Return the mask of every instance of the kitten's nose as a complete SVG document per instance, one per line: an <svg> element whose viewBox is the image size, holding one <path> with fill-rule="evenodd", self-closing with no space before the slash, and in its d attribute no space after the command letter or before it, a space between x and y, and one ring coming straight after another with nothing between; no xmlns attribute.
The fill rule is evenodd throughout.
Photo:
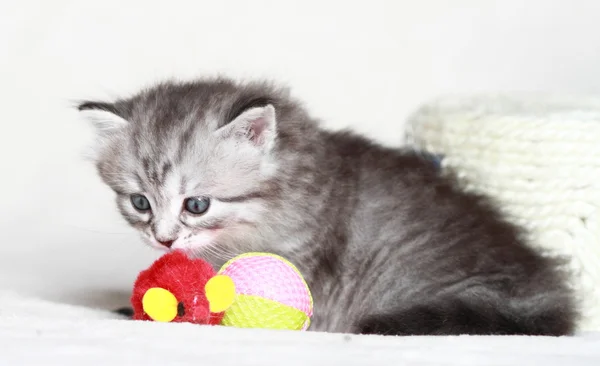
<svg viewBox="0 0 600 366"><path fill-rule="evenodd" d="M168 248L171 248L172 244L173 244L174 240L156 240L162 245Z"/></svg>

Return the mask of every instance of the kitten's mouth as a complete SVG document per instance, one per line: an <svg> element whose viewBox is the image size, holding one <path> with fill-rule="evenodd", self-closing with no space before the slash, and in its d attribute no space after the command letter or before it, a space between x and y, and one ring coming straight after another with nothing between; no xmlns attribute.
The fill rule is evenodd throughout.
<svg viewBox="0 0 600 366"><path fill-rule="evenodd" d="M203 250L206 248L215 247L215 242L222 231L224 227L220 225L216 225L209 228L205 228L195 233L189 235L184 238L175 242L173 249L179 249Z"/></svg>
<svg viewBox="0 0 600 366"><path fill-rule="evenodd" d="M151 240L146 240L147 243L151 248L162 251L163 252L168 252L177 248L167 247L154 240L150 239Z"/></svg>
<svg viewBox="0 0 600 366"><path fill-rule="evenodd" d="M219 231L223 229L224 228L222 224L216 224L206 228L206 230L211 231Z"/></svg>
<svg viewBox="0 0 600 366"><path fill-rule="evenodd" d="M143 241L153 249L165 253L177 250L182 250L192 257L199 257L204 258L209 257L220 258L224 258L230 254L226 246L217 244L218 239L227 226L223 223L216 223L208 227L198 228L194 233L190 232L177 238L169 247L162 244L151 234L147 233L143 233Z"/></svg>

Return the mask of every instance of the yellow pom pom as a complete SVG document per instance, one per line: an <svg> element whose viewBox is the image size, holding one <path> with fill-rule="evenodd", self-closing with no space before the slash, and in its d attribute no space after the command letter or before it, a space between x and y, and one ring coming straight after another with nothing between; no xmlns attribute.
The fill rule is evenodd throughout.
<svg viewBox="0 0 600 366"><path fill-rule="evenodd" d="M156 287L147 290L142 299L142 303L144 311L149 317L155 321L162 322L171 322L177 315L177 311L178 301L174 295L166 289Z"/></svg>
<svg viewBox="0 0 600 366"><path fill-rule="evenodd" d="M233 281L229 276L223 275L217 275L208 281L205 286L206 297L209 303L209 308L212 313L219 313L228 309L234 301L235 297L235 285Z"/></svg>

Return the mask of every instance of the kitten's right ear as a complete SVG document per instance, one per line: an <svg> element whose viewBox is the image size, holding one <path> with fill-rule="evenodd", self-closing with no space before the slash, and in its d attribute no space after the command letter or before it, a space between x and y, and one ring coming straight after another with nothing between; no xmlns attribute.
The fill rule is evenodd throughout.
<svg viewBox="0 0 600 366"><path fill-rule="evenodd" d="M270 104L260 107L256 107L248 109L243 112L228 124L216 131L217 135L223 138L233 138L242 141L251 143L252 145L265 151L271 149L274 143L276 135L276 116L274 106Z"/></svg>
<svg viewBox="0 0 600 366"><path fill-rule="evenodd" d="M85 101L87 102L80 103L77 108L83 117L91 123L94 127L98 136L102 138L107 137L119 131L129 124L124 118L120 116L118 110L113 104L101 102L97 102Z"/></svg>

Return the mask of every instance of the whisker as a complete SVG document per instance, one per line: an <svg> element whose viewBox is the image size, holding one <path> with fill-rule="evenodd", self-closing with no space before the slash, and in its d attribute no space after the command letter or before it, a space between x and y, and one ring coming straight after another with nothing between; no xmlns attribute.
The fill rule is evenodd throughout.
<svg viewBox="0 0 600 366"><path fill-rule="evenodd" d="M72 229L74 229L88 232L100 234L119 235L131 235L131 232L112 232L97 230L87 228L83 227L74 226L74 225L65 224L65 226L69 227Z"/></svg>
<svg viewBox="0 0 600 366"><path fill-rule="evenodd" d="M226 248L217 244L213 243L203 249L207 252L212 256L219 260L226 261L230 259L234 256L232 252Z"/></svg>

